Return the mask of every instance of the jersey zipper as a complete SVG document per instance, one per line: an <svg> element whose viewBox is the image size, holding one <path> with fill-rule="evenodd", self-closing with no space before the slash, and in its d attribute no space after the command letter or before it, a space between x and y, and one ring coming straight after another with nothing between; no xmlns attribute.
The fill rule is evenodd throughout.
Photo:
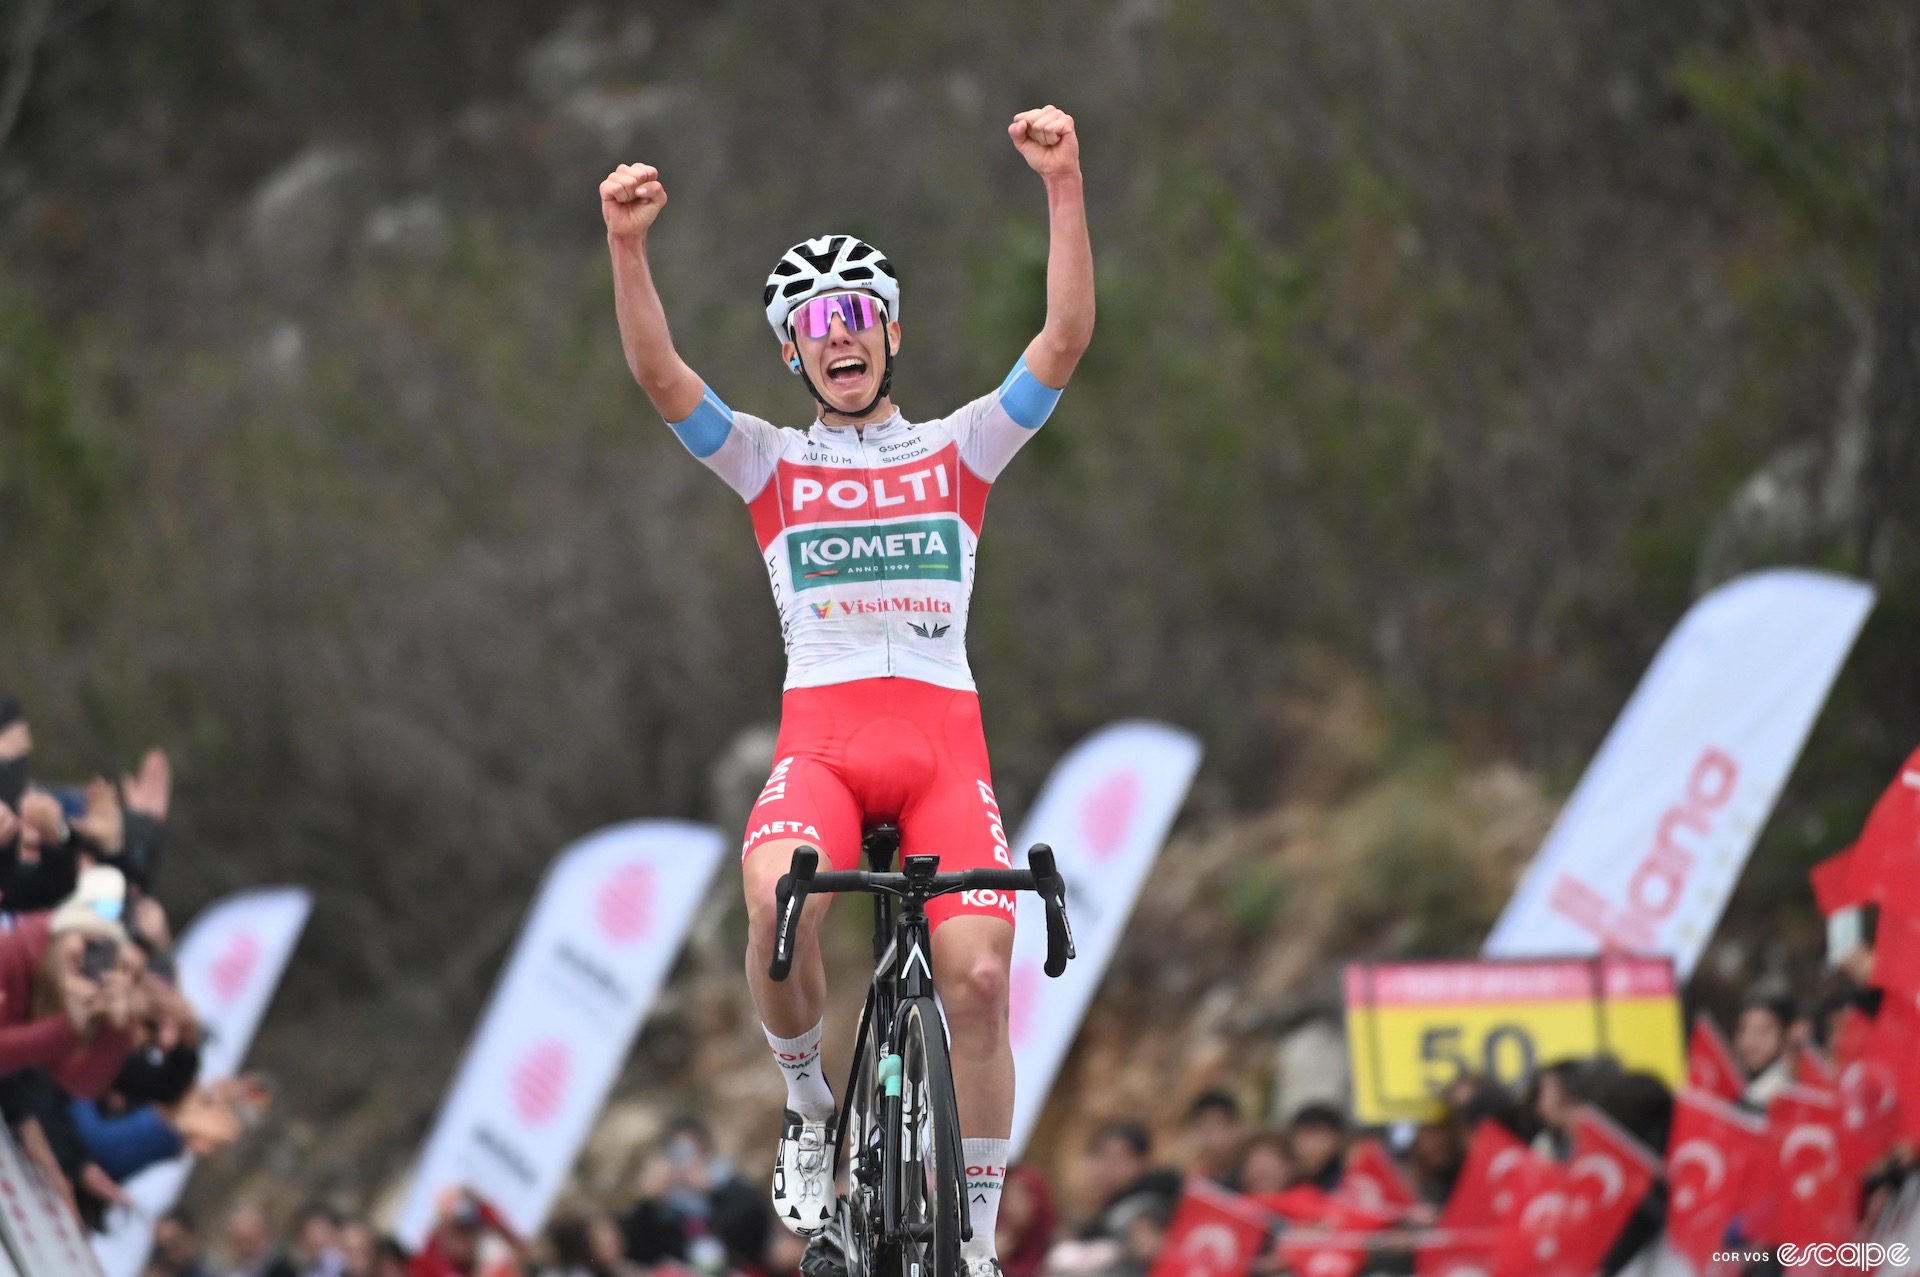
<svg viewBox="0 0 1920 1277"><path fill-rule="evenodd" d="M879 594L881 625L886 658L885 675L894 676L893 616L887 605L888 596L886 570L888 561L883 557L880 561ZM870 532L878 536L878 509L874 502L873 489L875 477L864 431L872 426L854 427L857 446L865 474L866 506Z"/></svg>

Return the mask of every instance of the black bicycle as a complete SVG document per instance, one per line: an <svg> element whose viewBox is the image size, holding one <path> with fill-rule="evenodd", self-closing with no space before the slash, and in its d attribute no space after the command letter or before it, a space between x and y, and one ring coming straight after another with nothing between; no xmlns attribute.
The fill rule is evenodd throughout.
<svg viewBox="0 0 1920 1277"><path fill-rule="evenodd" d="M862 845L871 870L818 872L818 852L801 846L778 884L775 948L768 975L777 982L789 974L798 922L808 894L856 892L874 895L874 973L834 1134L834 1181L845 1184L835 1219L848 1277L957 1277L962 1243L972 1235L965 1199L965 1167L944 1022L935 1001L926 904L936 897L964 891L1035 891L1045 901L1048 944L1045 972L1056 978L1075 954L1063 888L1050 847L1038 843L1028 852L1029 870L981 869L941 874L937 856L907 856L900 872L888 872L899 845L898 831L889 825L868 830Z"/></svg>

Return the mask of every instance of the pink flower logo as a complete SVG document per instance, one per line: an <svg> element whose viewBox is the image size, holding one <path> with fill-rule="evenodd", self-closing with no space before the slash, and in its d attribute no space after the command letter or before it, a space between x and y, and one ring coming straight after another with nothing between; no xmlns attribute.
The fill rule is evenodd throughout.
<svg viewBox="0 0 1920 1277"><path fill-rule="evenodd" d="M247 930L234 933L219 957L214 960L209 969L209 982L216 997L222 1004L232 1004L248 986L261 957L261 946L253 934Z"/></svg>
<svg viewBox="0 0 1920 1277"><path fill-rule="evenodd" d="M557 1040L548 1040L537 1045L526 1054L512 1072L510 1080L514 1109L527 1126L540 1126L551 1120L558 1112L565 1097L571 1071L571 1056L565 1044Z"/></svg>
<svg viewBox="0 0 1920 1277"><path fill-rule="evenodd" d="M629 863L616 870L602 887L594 905L596 919L603 934L610 943L623 946L641 939L650 928L653 899L652 870L645 864Z"/></svg>
<svg viewBox="0 0 1920 1277"><path fill-rule="evenodd" d="M1080 815L1081 831L1094 860L1107 861L1120 849L1137 810L1141 787L1139 777L1132 771L1121 771L1113 774L1092 788L1081 804Z"/></svg>

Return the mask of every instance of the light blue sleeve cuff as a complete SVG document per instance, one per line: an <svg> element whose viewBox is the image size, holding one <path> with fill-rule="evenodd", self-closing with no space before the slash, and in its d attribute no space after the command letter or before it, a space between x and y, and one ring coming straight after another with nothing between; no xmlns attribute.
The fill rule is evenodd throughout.
<svg viewBox="0 0 1920 1277"><path fill-rule="evenodd" d="M694 456L703 459L718 451L725 442L733 426L733 412L709 387L703 387L703 398L691 415L682 421L667 423Z"/></svg>
<svg viewBox="0 0 1920 1277"><path fill-rule="evenodd" d="M1036 430L1046 421L1060 398L1062 391L1045 385L1030 371L1023 355L1003 382L999 392L1001 407L1015 423L1028 430Z"/></svg>

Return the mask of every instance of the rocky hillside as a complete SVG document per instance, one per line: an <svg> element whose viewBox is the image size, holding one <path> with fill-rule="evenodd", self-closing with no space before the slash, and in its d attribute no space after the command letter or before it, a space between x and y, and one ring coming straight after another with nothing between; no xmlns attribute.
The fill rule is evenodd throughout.
<svg viewBox="0 0 1920 1277"><path fill-rule="evenodd" d="M614 334L594 184L617 159L658 162L673 194L653 251L679 344L729 401L787 421L807 412L753 304L779 250L832 224L882 243L906 278L900 401L923 416L995 385L1041 319L1043 202L1002 132L1014 111L1052 99L1079 117L1101 283L1099 335L1054 419L996 487L971 635L1004 807L1016 817L1064 746L1112 717L1158 716L1202 735L1209 761L1151 900L1152 936L1117 969L1074 1068L1080 1104L1180 1088L1218 1068L1258 1093L1277 1027L1315 999L1341 953L1466 946L1666 631L1702 587L1755 563L1811 562L1873 577L1883 599L1766 836L1722 939L1789 960L1805 867L1848 832L1919 733L1920 512L1920 22L1894 0L1492 0L1420 6L1393 0L1068 0L912 7L857 0L284 0L15 0L0 79L0 681L26 698L48 776L110 771L159 741L182 778L165 892L180 915L237 886L297 880L317 893L315 922L258 1049L282 1093L274 1128L203 1190L266 1173L352 1194L389 1180L420 1133L548 856L582 831L641 814L733 820L723 794L753 751L729 752L775 708L782 660L745 514L655 421L626 374ZM742 1140L762 1083L741 1073L733 916L717 907L626 1081L653 1108L715 1103ZM1111 1025L1140 1015L1168 1031L1119 1064ZM1350 686L1366 688L1364 715L1323 713ZM1068 1137L1092 1111L1055 1113L1047 1130Z"/></svg>

